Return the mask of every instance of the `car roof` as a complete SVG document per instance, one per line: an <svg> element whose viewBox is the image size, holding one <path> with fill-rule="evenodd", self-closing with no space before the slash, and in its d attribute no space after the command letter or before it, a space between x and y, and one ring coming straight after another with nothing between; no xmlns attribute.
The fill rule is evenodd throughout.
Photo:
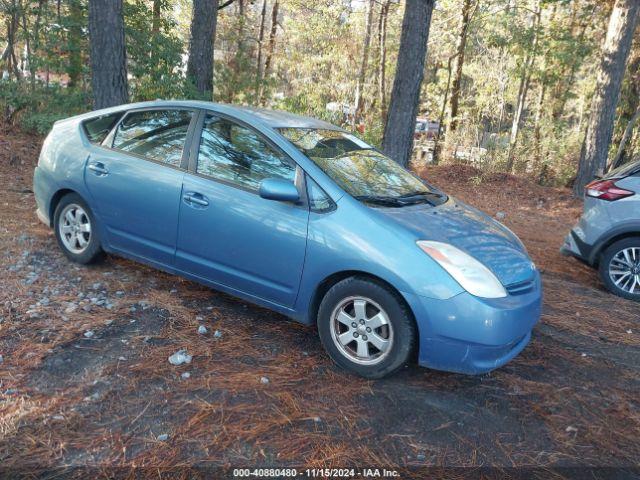
<svg viewBox="0 0 640 480"><path fill-rule="evenodd" d="M269 126L273 128L312 128L338 130L342 130L341 128L325 121L311 117L299 115L283 111L252 107L210 102L206 101L182 100L155 100L157 101L143 102L121 105L117 107L96 112L91 112L100 114L118 111L145 108L172 107L186 107L208 109L216 110L233 115L235 113L253 116Z"/></svg>

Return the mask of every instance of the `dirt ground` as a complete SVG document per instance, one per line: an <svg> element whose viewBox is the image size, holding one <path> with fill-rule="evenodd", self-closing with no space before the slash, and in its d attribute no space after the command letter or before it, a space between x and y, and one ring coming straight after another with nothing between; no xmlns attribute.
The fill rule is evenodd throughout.
<svg viewBox="0 0 640 480"><path fill-rule="evenodd" d="M411 366L389 379L369 382L339 371L322 350L315 330L199 285L120 258L109 257L90 269L69 263L61 253L51 232L35 219L31 179L41 140L0 126L0 423L0 470L54 468L80 466L115 467L152 467L151 477L166 467L202 466L392 467L409 476L452 476L452 470L425 470L420 467L495 467L502 477L519 473L511 467L529 467L541 478L588 473L568 467L613 467L635 469L615 472L619 479L640 474L640 305L607 294L591 269L557 253L563 237L580 213L581 205L565 190L539 187L529 181L505 175L482 176L474 168L459 166L432 167L422 172L433 184L495 216L518 234L543 272L545 299L543 317L525 351L506 366L490 374L476 377L438 372ZM194 357L190 365L172 366L166 358L183 347ZM197 334L199 324L209 329L206 335ZM459 470L456 475L462 476L479 470Z"/></svg>

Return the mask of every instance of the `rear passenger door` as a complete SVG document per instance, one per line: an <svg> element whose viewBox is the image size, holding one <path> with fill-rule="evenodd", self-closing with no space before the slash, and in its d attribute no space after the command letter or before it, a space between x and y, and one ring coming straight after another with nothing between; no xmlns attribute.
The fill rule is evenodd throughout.
<svg viewBox="0 0 640 480"><path fill-rule="evenodd" d="M189 158L185 148L194 126L195 111L187 109L148 109L128 112L102 144L93 148L86 164L85 180L92 199L92 206L99 216L108 245L119 252L162 264L172 265L175 253L178 217L183 176Z"/></svg>

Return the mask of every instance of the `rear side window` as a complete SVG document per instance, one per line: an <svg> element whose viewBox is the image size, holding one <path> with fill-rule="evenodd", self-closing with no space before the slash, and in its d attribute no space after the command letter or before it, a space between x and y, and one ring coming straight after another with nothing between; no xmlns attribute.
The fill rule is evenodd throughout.
<svg viewBox="0 0 640 480"><path fill-rule="evenodd" d="M266 178L280 178L294 181L296 168L294 163L283 154L270 147L266 141L256 132L251 129L225 119L212 115L207 115L204 123L198 156L197 173L240 186L252 190L257 190L261 181Z"/></svg>
<svg viewBox="0 0 640 480"><path fill-rule="evenodd" d="M194 112L183 110L151 110L147 111L134 112L126 116L117 128L112 148L178 167L180 165L189 125Z"/></svg>
<svg viewBox="0 0 640 480"><path fill-rule="evenodd" d="M101 144L115 125L118 120L122 116L122 112L111 114L98 117L87 120L82 123L85 133L92 144Z"/></svg>

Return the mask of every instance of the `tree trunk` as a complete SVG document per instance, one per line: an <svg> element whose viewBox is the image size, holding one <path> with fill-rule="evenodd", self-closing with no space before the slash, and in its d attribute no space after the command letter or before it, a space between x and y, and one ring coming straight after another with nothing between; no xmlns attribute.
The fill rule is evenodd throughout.
<svg viewBox="0 0 640 480"><path fill-rule="evenodd" d="M255 89L256 97L259 97L259 95L263 79L263 67L262 63L263 49L263 45L265 33L265 27L267 7L267 0L263 0L263 3L261 13L261 17L258 40L257 66L256 71L256 84Z"/></svg>
<svg viewBox="0 0 640 480"><path fill-rule="evenodd" d="M227 89L229 93L228 101L233 101L233 96L238 87L234 88L234 87L240 84L241 75L243 74L245 55L245 33L244 33L246 21L245 14L245 0L237 0L237 14L236 49L234 59L231 64L233 73L232 80L232 84L231 88Z"/></svg>
<svg viewBox="0 0 640 480"><path fill-rule="evenodd" d="M558 82L556 86L556 100L553 105L552 110L552 115L555 120L559 119L564 115L564 111L571 92L577 70L580 65L580 55L575 55L570 63L569 72L561 76L563 79ZM595 14L598 3L595 1L589 17L580 25L580 30L577 36L577 43L582 44L586 35L587 27L593 24L593 18ZM573 27L572 32L573 35Z"/></svg>
<svg viewBox="0 0 640 480"><path fill-rule="evenodd" d="M459 100L461 89L462 76L466 45L469 27L472 14L473 0L464 0L460 20L456 45L456 53L454 59L454 74L452 83L449 110L449 115L447 133L456 131L458 124L458 114Z"/></svg>
<svg viewBox="0 0 640 480"><path fill-rule="evenodd" d="M540 166L542 162L541 133L541 124L547 87L547 83L543 77L540 87L537 103L534 124L534 170L537 170Z"/></svg>
<svg viewBox="0 0 640 480"><path fill-rule="evenodd" d="M263 75L266 79L270 72L273 55L275 50L275 46L277 33L277 27L279 4L279 0L275 0L272 7L271 24L271 28L265 58L264 71ZM261 104L264 100L264 82L262 82L259 95L259 100Z"/></svg>
<svg viewBox="0 0 640 480"><path fill-rule="evenodd" d="M193 11L190 29L189 56L187 66L187 76L192 82L198 92L204 96L211 96L213 89L214 47L217 18L218 0L193 0Z"/></svg>
<svg viewBox="0 0 640 480"><path fill-rule="evenodd" d="M624 107L619 109L617 120L621 125L625 125L625 130L612 138L612 145L619 145L616 154L609 164L607 171L623 164L632 152L628 149L629 145L629 141L633 135L634 127L638 119L638 112L640 109L640 50L638 50L638 42L633 42L626 72L627 77L625 83L629 84L627 88L622 87L622 91L625 96L620 99Z"/></svg>
<svg viewBox="0 0 640 480"><path fill-rule="evenodd" d="M94 107L98 109L128 103L128 90L125 39L122 6L122 0L89 0L89 29Z"/></svg>
<svg viewBox="0 0 640 480"><path fill-rule="evenodd" d="M161 12L161 0L153 0L152 15L152 34L156 35L160 32Z"/></svg>
<svg viewBox="0 0 640 480"><path fill-rule="evenodd" d="M596 174L605 170L614 124L615 114L626 64L638 20L638 14L640 10L640 2L636 0L616 0L610 19L606 38L603 46L601 62L597 77L596 90L592 100L590 116L580 157L577 176L574 186L574 194L581 197L584 192L584 185L593 179Z"/></svg>
<svg viewBox="0 0 640 480"><path fill-rule="evenodd" d="M510 174L513 170L515 149L520 128L529 88L532 70L536 59L539 36L539 30L541 18L541 1L537 0L535 10L532 20L532 27L534 31L534 35L531 49L527 51L520 81L517 103L513 118L506 169Z"/></svg>
<svg viewBox="0 0 640 480"><path fill-rule="evenodd" d="M387 108L386 81L386 66L387 56L386 45L387 33L388 15L390 4L390 0L383 0L380 14L378 30L378 42L379 46L378 57L378 97L381 119L384 123L386 119Z"/></svg>
<svg viewBox="0 0 640 480"><path fill-rule="evenodd" d="M369 0L366 5L366 11L365 32L360 67L357 82L355 96L355 114L353 118L353 123L354 125L359 122L362 115L363 107L363 93L365 78L367 70L371 39L372 23L375 0Z"/></svg>
<svg viewBox="0 0 640 480"><path fill-rule="evenodd" d="M424 73L424 69L431 19L435 0L406 0L396 71L382 145L384 152L403 166L407 165L411 157L414 136L416 117L418 112L421 86Z"/></svg>
<svg viewBox="0 0 640 480"><path fill-rule="evenodd" d="M634 114L628 122L618 148L617 152L608 169L606 170L612 170L622 165L623 161L625 157L625 149L630 138L633 132L634 127L640 117L640 108L638 108Z"/></svg>
<svg viewBox="0 0 640 480"><path fill-rule="evenodd" d="M27 19L27 14L26 9L21 7L21 23L24 37L26 54L27 64L29 72L30 78L30 86L33 91L35 84L35 66L32 61L33 60L31 40L31 35Z"/></svg>
<svg viewBox="0 0 640 480"><path fill-rule="evenodd" d="M37 68L38 64L34 64L33 59L37 56L39 48L40 28L43 5L46 0L39 0L35 12L35 17L32 29L29 28L28 20L27 19L28 13L26 9L22 8L22 21L23 33L25 40L30 78L30 83L32 91L35 87Z"/></svg>
<svg viewBox="0 0 640 480"><path fill-rule="evenodd" d="M16 40L16 36L19 24L19 9L16 1L14 0L9 8L10 10L10 17L7 21L6 25L7 33L7 46L1 60L6 61L9 74L13 73L16 81L20 81L22 77L19 68L18 62L15 54Z"/></svg>
<svg viewBox="0 0 640 480"><path fill-rule="evenodd" d="M448 101L451 84L452 66L454 56L449 56L447 63L447 80L438 121L438 131L434 141L434 145L432 163L437 165L439 163L442 149L441 144L443 126L446 113L446 109Z"/></svg>
<svg viewBox="0 0 640 480"><path fill-rule="evenodd" d="M83 34L82 29L84 21L82 13L82 8L79 0L69 0L69 15L71 22L67 32L68 39L69 61L67 69L67 73L69 77L69 87L74 87L78 85L81 79L83 63L82 58L82 38Z"/></svg>

